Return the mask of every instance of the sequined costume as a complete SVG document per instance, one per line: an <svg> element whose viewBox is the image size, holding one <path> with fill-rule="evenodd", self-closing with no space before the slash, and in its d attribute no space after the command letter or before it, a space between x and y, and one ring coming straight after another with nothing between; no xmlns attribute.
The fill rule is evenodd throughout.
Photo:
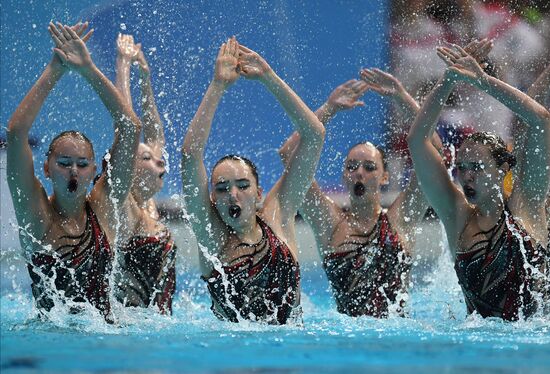
<svg viewBox="0 0 550 374"><path fill-rule="evenodd" d="M164 229L155 236L133 236L124 247L120 249L118 273L116 277L116 298L126 306L145 307L156 305L162 314L172 314L172 300L176 286L176 278L175 265L177 248L168 229Z"/></svg>
<svg viewBox="0 0 550 374"><path fill-rule="evenodd" d="M59 247L53 251L47 248L33 253L28 268L32 282L31 287L38 308L49 311L54 307L56 300L71 301L77 303L88 302L99 310L109 323L111 320L110 315L109 288L109 277L112 266L113 254L107 238L99 223L97 218L90 205L86 201L86 223L82 234L75 236L64 236L59 239L67 239L73 242ZM71 310L77 312L79 308L77 304L71 304Z"/></svg>
<svg viewBox="0 0 550 374"><path fill-rule="evenodd" d="M399 311L403 314L404 300L398 297L400 293L406 292L406 285L411 266L411 258L404 250L397 234L392 230L386 213L382 211L379 216L376 224L370 232L363 235L353 235L339 245L335 251L326 255L323 261L323 265L332 288L338 311L351 316L358 316L365 315L379 317L388 317L388 306L397 302Z"/></svg>
<svg viewBox="0 0 550 374"><path fill-rule="evenodd" d="M499 317L505 320L517 320L520 316L520 311L525 318L530 316L537 310L537 300L536 293L542 295L542 291L547 281L546 276L541 272L547 251L541 244L534 241L506 208L495 226L486 232L479 232L474 237L474 242L464 251L457 252L455 263L455 269L466 300L469 314L476 310L483 317Z"/></svg>
<svg viewBox="0 0 550 374"><path fill-rule="evenodd" d="M212 310L218 318L235 322L240 318L266 322L272 324L284 324L291 321L301 322L300 293L300 273L299 266L287 245L278 238L267 224L257 217L262 233L262 239L257 244L239 244L239 248L250 248L249 253L233 260L231 264L223 267L223 275L215 269L209 277L202 277L207 283L212 300Z"/></svg>

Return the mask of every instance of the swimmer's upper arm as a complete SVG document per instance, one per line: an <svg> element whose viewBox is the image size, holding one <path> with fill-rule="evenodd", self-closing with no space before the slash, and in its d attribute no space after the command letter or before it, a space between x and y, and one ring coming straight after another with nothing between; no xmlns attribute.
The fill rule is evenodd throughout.
<svg viewBox="0 0 550 374"><path fill-rule="evenodd" d="M464 196L453 183L449 175L443 160L437 149L432 142L438 119L445 103L455 84L455 80L448 77L449 71L448 69L427 97L417 115L407 137L409 149L420 188L439 216L443 221L448 232L455 232L457 219L462 220L454 215L468 205Z"/></svg>
<svg viewBox="0 0 550 374"><path fill-rule="evenodd" d="M300 141L291 156L280 179L280 185L277 192L281 205L282 213L285 217L294 216L302 204L314 178L321 152L324 138L324 128L320 125L317 129L320 134L309 136L302 135ZM314 117L317 122L318 120Z"/></svg>
<svg viewBox="0 0 550 374"><path fill-rule="evenodd" d="M398 228L405 230L407 234L411 235L424 216L429 206L428 200L420 187L418 179L414 170L411 174L409 183L392 204L388 210L388 214L393 225L397 224ZM440 138L435 131L432 135L431 143L441 156L443 146Z"/></svg>
<svg viewBox="0 0 550 374"><path fill-rule="evenodd" d="M533 209L540 209L544 204L550 181L550 115L546 110L544 125L533 128L529 125L525 141L525 145L522 149L523 154L520 158L516 168L512 169L515 175L514 180L514 188L512 192L511 201L515 201L517 195L521 196L519 200L526 204L526 212L533 212Z"/></svg>
<svg viewBox="0 0 550 374"><path fill-rule="evenodd" d="M26 227L29 232L38 239L44 235L49 226L51 218L50 213L50 205L48 197L44 188L34 173L34 167L32 151L28 143L28 135L7 130L7 163L6 168L8 183L12 198L17 220L20 227Z"/></svg>
<svg viewBox="0 0 550 374"><path fill-rule="evenodd" d="M457 212L467 206L467 202L463 194L451 180L443 160L438 151L428 138L422 142L418 142L415 144L409 144L418 183L428 202L435 210L444 223L447 228L456 227L457 219Z"/></svg>
<svg viewBox="0 0 550 374"><path fill-rule="evenodd" d="M216 211L210 198L208 187L208 179L205 166L201 158L192 153L187 153L184 149L182 152L182 173L183 195L185 202L187 217L191 225L199 244L206 247L210 252L211 255L217 255L222 248L227 240L225 226ZM212 263L206 259L199 247L199 257L203 274L208 275L212 269Z"/></svg>
<svg viewBox="0 0 550 374"><path fill-rule="evenodd" d="M306 195L305 199L299 211L305 219L311 226L321 253L324 248L329 247L332 237L334 231L338 222L338 218L341 208L321 190L315 179Z"/></svg>
<svg viewBox="0 0 550 374"><path fill-rule="evenodd" d="M424 216L429 205L427 200L419 185L418 180L414 171L411 176L409 184L405 188L397 197L388 210L388 215L392 224L392 226L400 231L405 231L408 235L412 234L415 229Z"/></svg>

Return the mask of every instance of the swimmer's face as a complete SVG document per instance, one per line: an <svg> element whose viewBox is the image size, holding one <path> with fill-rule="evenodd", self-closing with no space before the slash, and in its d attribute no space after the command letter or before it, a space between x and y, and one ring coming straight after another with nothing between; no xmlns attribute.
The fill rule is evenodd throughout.
<svg viewBox="0 0 550 374"><path fill-rule="evenodd" d="M133 192L137 192L147 197L151 197L163 188L163 178L166 172L164 159L162 157L162 153L160 149L154 149L146 144L140 143L138 147L133 184L132 188Z"/></svg>
<svg viewBox="0 0 550 374"><path fill-rule="evenodd" d="M44 164L44 171L47 178L51 179L56 196L61 197L74 198L80 196L85 195L88 187L96 174L96 167L92 148L90 144L80 138L69 136L64 136L56 141L55 146Z"/></svg>
<svg viewBox="0 0 550 374"><path fill-rule="evenodd" d="M212 173L212 187L211 198L222 220L229 226L235 229L248 226L255 223L256 212L258 203L261 201L262 191L258 186L255 178L249 166L242 161L236 160L225 160L215 167Z"/></svg>
<svg viewBox="0 0 550 374"><path fill-rule="evenodd" d="M494 196L496 192L500 192L504 175L504 170L498 168L494 159L491 154L489 147L475 142L465 141L457 153L457 159L456 163L457 173L457 178L467 199L471 203L476 204L483 201L489 197Z"/></svg>
<svg viewBox="0 0 550 374"><path fill-rule="evenodd" d="M372 144L359 144L351 149L345 161L343 176L344 184L350 193L352 200L374 194L379 190L380 186L388 183L388 173L384 170L382 156L378 149Z"/></svg>

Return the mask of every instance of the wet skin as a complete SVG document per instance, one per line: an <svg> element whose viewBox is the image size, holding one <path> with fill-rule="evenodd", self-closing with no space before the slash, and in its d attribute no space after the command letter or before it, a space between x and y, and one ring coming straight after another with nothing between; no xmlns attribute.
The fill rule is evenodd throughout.
<svg viewBox="0 0 550 374"><path fill-rule="evenodd" d="M386 184L388 180L388 176L383 167L382 157L379 151L371 144L360 144L351 149L345 161L343 176L344 185L349 192L352 200L371 194L377 194L381 185Z"/></svg>
<svg viewBox="0 0 550 374"><path fill-rule="evenodd" d="M56 199L72 199L85 196L89 185L96 174L96 167L92 149L90 145L83 140L69 136L65 136L55 142L55 146L44 165L45 176L51 180Z"/></svg>
<svg viewBox="0 0 550 374"><path fill-rule="evenodd" d="M502 180L507 169L507 164L499 168L488 147L478 143L466 141L458 151L456 164L457 168L457 178L460 185L468 202L472 204L478 204L487 202L487 199L493 199L498 198L501 193Z"/></svg>
<svg viewBox="0 0 550 374"><path fill-rule="evenodd" d="M140 143L138 147L135 169L135 175L132 187L132 192L135 196L136 193L142 196L142 200L147 200L153 196L163 188L163 178L166 172L165 163L160 150L157 150L144 143Z"/></svg>
<svg viewBox="0 0 550 374"><path fill-rule="evenodd" d="M256 221L257 204L261 201L262 193L262 189L258 187L256 180L249 166L242 161L234 160L226 160L221 163L213 170L211 179L212 185L211 199L215 206L223 222L238 232L247 227L256 225Z"/></svg>

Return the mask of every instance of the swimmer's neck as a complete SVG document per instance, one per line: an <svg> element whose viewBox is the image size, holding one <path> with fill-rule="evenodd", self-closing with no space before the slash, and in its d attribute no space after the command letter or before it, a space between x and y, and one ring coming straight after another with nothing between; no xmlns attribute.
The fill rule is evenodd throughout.
<svg viewBox="0 0 550 374"><path fill-rule="evenodd" d="M503 201L499 198L495 199L487 199L485 203L481 202L475 206L479 216L481 217L490 219L492 221L498 221L500 218L504 209L504 205Z"/></svg>
<svg viewBox="0 0 550 374"><path fill-rule="evenodd" d="M242 226L237 228L231 227L231 232L238 238L241 243L254 244L260 241L262 234L261 228L254 217L253 223L252 221L251 224Z"/></svg>
<svg viewBox="0 0 550 374"><path fill-rule="evenodd" d="M67 218L78 218L82 216L85 211L86 196L83 195L74 199L66 200L60 199L54 194L51 196L50 201L54 210L59 216Z"/></svg>
<svg viewBox="0 0 550 374"><path fill-rule="evenodd" d="M352 199L350 208L349 213L353 217L358 219L363 218L367 219L377 217L382 209L379 199L371 199L368 198L364 199Z"/></svg>
<svg viewBox="0 0 550 374"><path fill-rule="evenodd" d="M152 197L143 196L143 195L134 191L132 191L132 194L131 194L138 207L143 210L144 209L148 209L149 205L149 201Z"/></svg>

